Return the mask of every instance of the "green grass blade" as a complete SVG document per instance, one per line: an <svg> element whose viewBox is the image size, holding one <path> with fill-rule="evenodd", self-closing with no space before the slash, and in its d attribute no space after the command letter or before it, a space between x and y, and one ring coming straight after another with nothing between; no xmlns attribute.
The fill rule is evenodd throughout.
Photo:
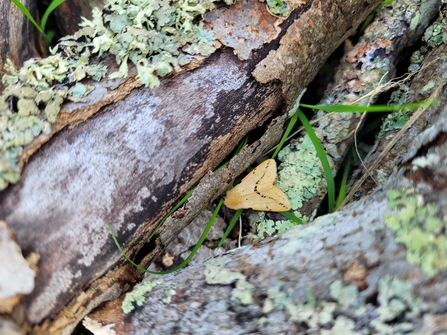
<svg viewBox="0 0 447 335"><path fill-rule="evenodd" d="M281 216L282 215L289 220L298 224L303 224L302 220L293 214L294 213L288 212L280 212Z"/></svg>
<svg viewBox="0 0 447 335"><path fill-rule="evenodd" d="M107 223L107 227L109 231L115 244L122 255L126 260L141 271L150 273L155 274L159 274L155 272L152 272L140 266L131 260L123 250L110 224Z"/></svg>
<svg viewBox="0 0 447 335"><path fill-rule="evenodd" d="M271 158L274 159L277 155L283 146L293 128L297 121L298 117L298 113L295 113L291 118L287 127L287 128L283 134L283 135Z"/></svg>
<svg viewBox="0 0 447 335"><path fill-rule="evenodd" d="M62 4L65 0L53 0L49 6L46 10L44 14L41 19L41 21L40 28L43 30L41 31L45 31L46 24L49 16L54 10L55 9Z"/></svg>
<svg viewBox="0 0 447 335"><path fill-rule="evenodd" d="M218 204L213 214L199 240L193 249L190 254L181 264L174 268L166 271L156 272L158 271L151 271L144 268L140 266L130 259L124 252L113 230L108 223L107 226L112 237L118 249L126 260L141 271L152 274L161 275L165 275L179 270L187 265L197 252L200 247L205 239L214 222L223 203L223 199L221 199Z"/></svg>
<svg viewBox="0 0 447 335"><path fill-rule="evenodd" d="M42 35L46 35L45 34L44 30L39 26L30 13L26 7L18 0L11 0L19 9L34 25L39 31Z"/></svg>
<svg viewBox="0 0 447 335"><path fill-rule="evenodd" d="M236 223L239 219L241 215L243 210L242 209L238 209L235 213L223 236L220 241L218 245L218 248L220 248L223 244L225 240L233 229Z"/></svg>
<svg viewBox="0 0 447 335"><path fill-rule="evenodd" d="M325 152L323 147L315 133L306 116L298 108L298 116L313 144L316 150L318 156L322 164L327 183L328 201L328 211L331 212L333 211L335 199L335 185L333 175Z"/></svg>
<svg viewBox="0 0 447 335"><path fill-rule="evenodd" d="M353 148L349 149L349 154L347 160L346 160L342 178L336 204L335 209L338 209L344 200L346 196L346 192L347 182L348 177L351 166Z"/></svg>
<svg viewBox="0 0 447 335"><path fill-rule="evenodd" d="M362 34L364 31L366 29L373 19L376 13L384 6L393 2L395 0L384 0L370 15L366 18L359 31L359 34Z"/></svg>
<svg viewBox="0 0 447 335"><path fill-rule="evenodd" d="M148 239L148 241L150 241L167 219L169 217L179 208L190 198L195 189L194 187L193 189L186 194L163 218L152 233Z"/></svg>
<svg viewBox="0 0 447 335"><path fill-rule="evenodd" d="M235 152L234 156L235 156L240 153L240 152L247 144L248 140L248 136L245 136L243 140L240 143L238 147ZM229 165L231 159L230 159L217 168L214 172L216 172Z"/></svg>
<svg viewBox="0 0 447 335"><path fill-rule="evenodd" d="M299 106L313 109L326 111L333 112L349 112L353 113L360 112L387 112L398 111L404 109L410 109L412 110L431 105L438 101L438 99L429 98L418 102L406 104L398 105L378 105L370 106L348 105L330 105L326 106L320 105L315 105L301 104Z"/></svg>

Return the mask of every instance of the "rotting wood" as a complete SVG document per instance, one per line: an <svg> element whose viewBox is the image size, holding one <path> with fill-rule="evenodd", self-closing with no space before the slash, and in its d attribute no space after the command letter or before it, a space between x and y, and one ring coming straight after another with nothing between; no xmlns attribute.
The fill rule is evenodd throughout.
<svg viewBox="0 0 447 335"><path fill-rule="evenodd" d="M293 104L297 94L311 80L326 58L380 1L372 1L366 9L362 1L343 2L309 1L297 8L283 23L278 37L254 52L248 61L241 62L226 49L211 56L203 66L191 72L163 80L159 88L151 90L132 88L108 106L101 105L104 100L89 102L99 107L96 117L71 128L66 128L40 149L39 154L31 157L19 184L9 188L0 195L0 213L14 233L25 254L35 250L42 255L35 291L22 300L16 311L20 323L30 326L32 333L68 333L86 313L101 301L91 301L96 297L106 300L116 296L126 283L135 280L132 268L121 259L104 225L111 223L126 251L132 256L136 254L155 225L179 197L219 164L243 136L272 117L283 104L283 93L288 105ZM192 219L200 209L218 196L232 179L277 142L286 119L285 115L271 123L269 135L251 146L235 159L230 167L215 175L215 185L202 181L202 195L193 197L201 204L196 208L187 206L187 215ZM269 54L278 64L281 82L266 74L261 85L251 77L251 71ZM158 241L154 255L175 236L167 233L175 221L170 222ZM300 43L313 42L304 53L292 46L296 31L300 30ZM280 56L281 44L291 48L283 65L278 63ZM82 115L88 104L65 105L65 112L76 107ZM115 90L104 87L106 94L113 94ZM121 85L133 85L131 77ZM289 62L297 62L297 66L289 67ZM118 86L116 92L123 90L123 86ZM293 75L285 72L295 70Z"/></svg>

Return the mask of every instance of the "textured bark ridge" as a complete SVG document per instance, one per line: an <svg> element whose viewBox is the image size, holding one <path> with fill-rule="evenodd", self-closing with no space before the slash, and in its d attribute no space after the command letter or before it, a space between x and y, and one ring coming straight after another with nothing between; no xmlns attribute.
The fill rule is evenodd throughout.
<svg viewBox="0 0 447 335"><path fill-rule="evenodd" d="M141 87L134 79L100 82L86 102L64 106L56 127L60 131L51 138L42 139L21 158L25 161L43 143L47 141L25 166L21 181L0 194L0 218L5 220L25 254L36 252L41 256L34 291L22 299L16 309L17 321L35 333L67 333L92 309L102 302L118 296L127 283L135 281L133 269L122 260L106 228L106 223L110 223L127 253L133 256L138 252L155 226L180 196L189 190L218 165L246 134L278 114L285 104L290 109L301 91L312 79L329 54L340 44L379 2L344 1L291 2L292 12L280 25L276 24L264 42L244 49L247 60L241 61L230 48L224 48L211 56L198 69L162 80L161 86L151 90ZM263 138L249 147L225 169L203 181L182 214L169 221L157 239L155 248L143 261L144 266L169 243L184 226L223 191L230 181L278 141L287 118L285 114L270 122L270 128ZM238 6L220 9L225 20L236 17L242 6L246 11L245 20L265 14L251 9L252 2L241 2ZM277 75L263 70L266 60L271 59L278 68ZM244 27L250 24L241 22Z"/></svg>

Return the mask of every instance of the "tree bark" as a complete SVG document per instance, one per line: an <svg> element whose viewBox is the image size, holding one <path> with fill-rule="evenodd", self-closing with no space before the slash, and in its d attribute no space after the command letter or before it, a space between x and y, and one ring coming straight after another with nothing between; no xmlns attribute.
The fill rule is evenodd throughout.
<svg viewBox="0 0 447 335"><path fill-rule="evenodd" d="M109 81L94 84L96 88L84 103L66 104L50 135L40 137L26 149L21 159L23 164L40 147L39 153L31 157L24 169L21 182L0 194L0 217L5 219L24 253L38 252L41 256L34 291L21 300L15 311L16 320L34 333L67 333L91 310L102 302L119 296L126 284L135 281L135 270L122 260L106 228L106 223L110 223L127 253L134 257L144 244L151 231L177 200L206 175L211 176L202 182L184 211L168 222L158 236L154 248L142 262L143 267L170 242L182 228L208 204L218 197L232 180L278 141L287 118L285 114L271 122L266 136L250 146L225 169L216 174L210 174L247 133L271 119L285 104L287 112L292 108L300 92L312 79L325 60L354 30L379 1L371 1L366 7L362 1L305 1L291 2L292 12L285 20L273 18L258 2L242 1L210 16L208 25L220 18L232 27L233 36L239 36L236 41L220 41L232 48L222 49L211 56L197 69L163 80L159 88L148 90L141 87L134 79ZM247 46L243 38L249 32L258 37L257 44ZM184 216L181 226L174 226L180 216ZM253 19L259 20L259 26L250 26Z"/></svg>
<svg viewBox="0 0 447 335"><path fill-rule="evenodd" d="M442 44L423 55L424 60L408 88L408 96L415 100L436 96L439 103L428 108L422 107L414 113L415 123L401 135L384 161L383 168L394 166L394 171L387 184L377 189L373 194L334 213L317 219L305 227L297 227L285 234L233 251L202 264L196 264L176 273L161 277L146 275L145 282L163 280L145 295L145 302L125 315L122 308L125 295L106 304L89 315L83 323L87 326L118 334L144 334L148 329L157 334L185 333L208 334L213 332L237 334L256 333L263 334L280 333L328 333L337 329L375 332L389 334L405 328L419 334L433 334L446 332L445 302L447 257L444 250L446 167L447 96L444 78L446 45ZM359 291L355 305L349 305L353 295L343 295L354 287ZM440 224L431 233L428 227L433 219ZM391 194L397 191L401 193L397 207ZM391 307L402 302L405 311ZM417 206L413 209L409 204L417 198ZM316 302L309 298L309 291L314 295ZM392 228L396 219L401 226ZM405 227L404 220L409 220L410 225ZM382 144L389 137L384 134ZM427 245L422 240L428 236ZM378 160L378 155L369 161Z"/></svg>
<svg viewBox="0 0 447 335"><path fill-rule="evenodd" d="M16 67L21 67L26 60L30 58L40 56L35 46L36 30L33 25L19 9L10 1L2 1L0 4L0 44L1 48L0 53L0 78L6 73L4 68L8 58L9 58ZM33 17L36 17L36 2L29 0L21 2L29 11ZM4 85L0 81L0 91L4 90Z"/></svg>
<svg viewBox="0 0 447 335"><path fill-rule="evenodd" d="M339 329L354 335L366 331L382 334L390 334L402 329L420 334L434 334L447 332L445 300L447 289L445 241L446 217L445 196L447 168L447 124L446 93L443 89L439 95L440 103L428 109L416 128L419 135L409 130L412 140L404 151L399 152L402 159L387 183L372 194L334 213L323 216L306 225L293 228L284 234L232 251L201 264L195 264L183 270L164 276L147 275L143 283L155 285L149 293L140 293L144 300L127 313L123 312L125 295L105 304L90 315L83 323L91 329L95 326L106 334L145 334L148 330L157 334L190 333L199 334L241 334L312 333L331 334ZM432 66L423 67L411 89L416 91L428 76L442 85L446 84L442 77L447 61L439 56L446 53L444 44L426 56L426 62ZM408 142L405 135L396 147L400 148ZM436 227L428 228L435 221Z"/></svg>

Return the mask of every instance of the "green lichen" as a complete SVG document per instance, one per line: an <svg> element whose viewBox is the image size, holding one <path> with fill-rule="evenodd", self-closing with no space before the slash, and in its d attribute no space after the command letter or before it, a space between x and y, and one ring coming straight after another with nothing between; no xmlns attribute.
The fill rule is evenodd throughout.
<svg viewBox="0 0 447 335"><path fill-rule="evenodd" d="M272 14L284 16L287 16L289 12L289 7L287 3L283 0L259 0L262 2L266 1L268 8Z"/></svg>
<svg viewBox="0 0 447 335"><path fill-rule="evenodd" d="M416 12L412 19L410 21L410 29L415 30L416 28L419 24L421 18L421 14L418 10L418 12Z"/></svg>
<svg viewBox="0 0 447 335"><path fill-rule="evenodd" d="M421 93L426 93L431 91L431 90L435 88L436 84L436 82L432 80L428 81L426 85L421 89Z"/></svg>
<svg viewBox="0 0 447 335"><path fill-rule="evenodd" d="M404 191L400 190L391 190L387 192L389 210L386 215L385 220L385 224L396 233L396 241L405 245L407 250L407 261L412 264L417 264L421 266L421 270L430 277L434 276L447 268L447 238L445 227L447 221L447 217L439 218L439 214L436 205L430 204L425 204L422 195L408 194Z"/></svg>
<svg viewBox="0 0 447 335"><path fill-rule="evenodd" d="M51 131L51 123L55 123L63 101L69 100L79 102L95 88L78 82L86 78L98 81L107 75L107 67L97 62L105 52L114 55L120 67L118 71L109 74L109 78L125 78L128 74L128 60L135 65L138 73L137 77L145 86L154 87L160 85L159 78L165 76L174 71L180 71L181 67L191 62L194 56L206 57L215 51L216 38L213 32L205 29L200 19L205 12L214 9L213 0L110 0L102 10L95 8L92 13L92 20L83 19L80 30L72 36L64 37L51 51L51 55L44 59L31 59L25 62L22 68L16 70L11 61L4 67L9 73L2 78L7 87L0 97L0 190L5 189L9 183L16 183L20 178L19 158L25 146L29 144L38 136L42 134L48 135Z"/></svg>
<svg viewBox="0 0 447 335"><path fill-rule="evenodd" d="M425 31L423 38L427 45L432 48L444 43L447 43L447 7L443 5L443 10L440 11L439 16L433 24L428 27Z"/></svg>
<svg viewBox="0 0 447 335"><path fill-rule="evenodd" d="M236 272L225 267L227 263L231 262L231 258L227 256L213 259L206 263L205 268L205 276L207 284L213 284L228 285L236 283L235 287L231 293L231 300L235 301L241 304L247 305L253 303L253 295L255 288L255 286L247 281L245 276L242 273Z"/></svg>
<svg viewBox="0 0 447 335"><path fill-rule="evenodd" d="M386 171L382 169L378 169L376 170L375 171L376 179L379 184L379 185L383 185L387 182L388 178L388 175Z"/></svg>
<svg viewBox="0 0 447 335"><path fill-rule="evenodd" d="M297 143L289 144L279 153L278 158L282 163L280 163L276 185L284 191L290 200L293 210L300 209L305 201L310 199L317 195L317 190L323 179L323 174L321 164L314 147L309 137L305 136Z"/></svg>
<svg viewBox="0 0 447 335"><path fill-rule="evenodd" d="M171 284L163 290L163 295L165 297L161 300L165 303L168 304L172 303L171 302L172 297L176 294L176 286L175 284Z"/></svg>
<svg viewBox="0 0 447 335"><path fill-rule="evenodd" d="M122 309L125 314L130 313L135 307L134 302L139 306L142 306L145 300L145 294L149 292L156 286L162 283L163 279L160 278L154 281L144 281L135 285L132 291L126 294L125 298L122 303Z"/></svg>
<svg viewBox="0 0 447 335"><path fill-rule="evenodd" d="M412 114L412 110L408 109L404 109L389 114L382 119L382 124L381 129L379 135L379 139L389 132L402 129L410 118ZM390 105L398 105L405 104L407 101L409 88L410 87L404 84L401 84L398 89L393 92L388 103ZM390 140L391 138L387 139Z"/></svg>
<svg viewBox="0 0 447 335"><path fill-rule="evenodd" d="M346 286L339 280L334 281L330 286L331 301L324 300L317 303L310 293L306 303L299 303L295 302L296 295L293 289L284 289L284 283L279 282L268 290L268 295L264 302L263 312L267 314L275 310L285 310L290 316L288 321L300 322L308 328L302 334L313 334L317 333L329 335L342 334L401 334L414 332L417 328L417 318L423 310L424 306L421 299L411 293L411 282L394 278L387 275L379 279L377 291L377 304L366 303L360 296L357 287L353 284ZM263 324L268 323L268 318L264 318L258 323Z"/></svg>
<svg viewBox="0 0 447 335"><path fill-rule="evenodd" d="M267 219L265 219L265 212L257 212L250 214L249 219L251 225L254 231L256 231L256 239L262 239L273 235L280 234L299 224L288 220L280 220L276 221ZM300 212L296 211L293 214L299 218L305 223L309 221L309 217L302 215Z"/></svg>

